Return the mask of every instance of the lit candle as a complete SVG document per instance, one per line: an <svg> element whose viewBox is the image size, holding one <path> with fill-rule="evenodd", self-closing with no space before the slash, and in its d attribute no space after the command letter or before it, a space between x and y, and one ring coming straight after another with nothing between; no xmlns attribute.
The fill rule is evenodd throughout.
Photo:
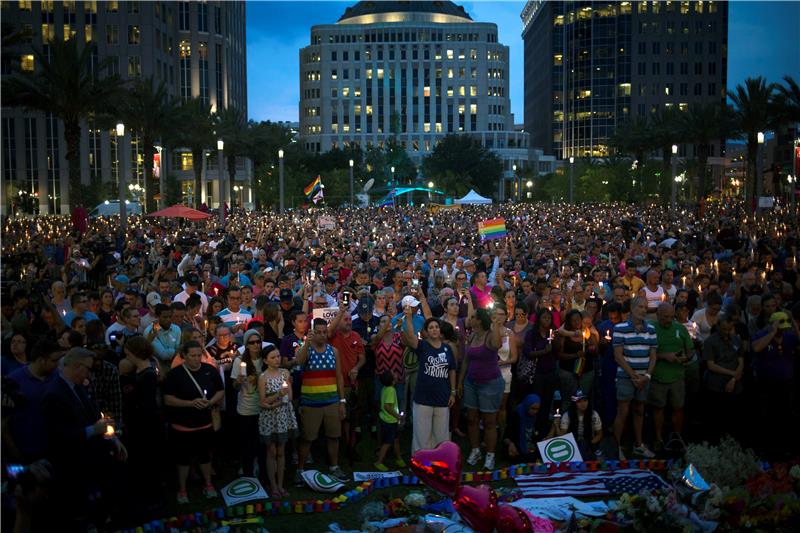
<svg viewBox="0 0 800 533"><path fill-rule="evenodd" d="M281 391L283 395L282 399L283 403L288 403L289 399L288 395L289 385L285 379L282 382L281 387Z"/></svg>
<svg viewBox="0 0 800 533"><path fill-rule="evenodd" d="M242 361L239 366L240 366L240 374L242 377L246 377L247 375L247 365L245 361Z"/></svg>
<svg viewBox="0 0 800 533"><path fill-rule="evenodd" d="M610 330L607 330L605 337L605 340L610 341L612 340L612 338L610 334Z"/></svg>
<svg viewBox="0 0 800 533"><path fill-rule="evenodd" d="M585 328L582 335L582 350L585 351L586 347L586 342L590 337L591 334L589 328Z"/></svg>
<svg viewBox="0 0 800 533"><path fill-rule="evenodd" d="M112 424L108 424L107 423L106 428L104 435L105 438L109 439L113 438L115 434L115 430L113 425Z"/></svg>
<svg viewBox="0 0 800 533"><path fill-rule="evenodd" d="M553 336L553 329L550 329L549 332L548 342L550 342L552 341L554 337Z"/></svg>

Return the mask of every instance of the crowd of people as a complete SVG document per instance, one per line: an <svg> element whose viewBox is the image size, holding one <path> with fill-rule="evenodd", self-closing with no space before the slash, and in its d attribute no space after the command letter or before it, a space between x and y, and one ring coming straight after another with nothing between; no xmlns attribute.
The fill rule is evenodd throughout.
<svg viewBox="0 0 800 533"><path fill-rule="evenodd" d="M380 471L404 468L412 452L450 440L463 444L470 469L492 470L499 459L516 462L538 460L537 441L571 432L585 459L680 456L687 443L731 434L766 458L783 457L797 447L783 432L798 421L796 360L800 319L800 279L797 268L798 226L787 212L748 217L738 205L711 205L702 214L669 212L657 206L508 204L446 209L318 209L285 214L236 212L220 228L217 222L133 218L124 232L110 219L93 219L78 230L64 217L4 218L2 278L3 473L14 484L18 518L41 522L69 516L69 529L101 528L110 513L157 514L166 490L181 505L196 497L215 499L219 464L235 461L240 475L258 477L271 496L285 497L307 468L320 469L344 481L355 463ZM504 216L508 236L482 242L477 222ZM62 514L31 512L46 503Z"/></svg>

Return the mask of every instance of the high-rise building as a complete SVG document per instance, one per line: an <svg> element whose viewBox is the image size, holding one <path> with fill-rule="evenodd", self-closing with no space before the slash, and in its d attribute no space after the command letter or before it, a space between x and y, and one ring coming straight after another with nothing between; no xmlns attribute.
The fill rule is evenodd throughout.
<svg viewBox="0 0 800 533"><path fill-rule="evenodd" d="M719 1L624 1L620 2L578 1L550 2L534 0L528 1L522 13L524 49L524 124L534 146L540 146L560 159L575 157L604 157L609 155L609 141L617 127L635 117L645 117L668 108L686 109L693 103L724 102L727 77L728 3ZM711 156L720 156L720 146L714 146Z"/></svg>
<svg viewBox="0 0 800 533"><path fill-rule="evenodd" d="M308 150L322 152L355 144L365 148L381 145L394 135L416 163L433 150L438 140L448 134L461 133L473 135L502 159L509 179L515 164L522 169L528 158L528 135L515 130L509 95L509 48L498 42L497 24L473 21L463 8L451 2L388 1L384 2L359 2L346 10L337 23L312 26L310 44L300 50L300 140Z"/></svg>
<svg viewBox="0 0 800 533"><path fill-rule="evenodd" d="M244 2L206 1L41 1L2 1L2 22L20 33L21 43L3 51L2 75L8 75L14 68L37 69L33 48L47 52L49 41L73 39L96 44L95 61L111 58L111 71L125 80L151 76L156 83L164 81L169 95L179 99L198 97L214 110L236 107L247 116L245 6ZM65 212L61 194L69 187L63 124L51 115L4 107L2 111L2 150L3 208L8 210L11 197L21 194L38 197L38 212L43 213ZM85 122L81 132L81 181L86 184L99 177L104 183L118 183L120 170L125 171L127 184L143 185L143 153L137 133L128 131L118 142L114 130L105 129L90 119ZM178 148L159 158L155 171L160 176L171 174L179 179L185 198L193 198L193 164L203 164L204 190L200 193L203 199L218 199L217 171L208 172L208 161L194 162L188 150ZM247 161L237 161L237 179L245 180L249 171ZM216 147L209 147L211 159L216 168Z"/></svg>

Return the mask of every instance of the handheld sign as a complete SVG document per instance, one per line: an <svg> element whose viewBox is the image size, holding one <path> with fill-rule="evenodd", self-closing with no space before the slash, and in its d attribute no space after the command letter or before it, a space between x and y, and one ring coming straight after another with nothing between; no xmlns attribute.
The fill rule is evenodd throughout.
<svg viewBox="0 0 800 533"><path fill-rule="evenodd" d="M572 434L569 433L562 436L544 440L537 444L541 456L544 462L550 462L554 463L578 461L584 461L581 455L576 442Z"/></svg>

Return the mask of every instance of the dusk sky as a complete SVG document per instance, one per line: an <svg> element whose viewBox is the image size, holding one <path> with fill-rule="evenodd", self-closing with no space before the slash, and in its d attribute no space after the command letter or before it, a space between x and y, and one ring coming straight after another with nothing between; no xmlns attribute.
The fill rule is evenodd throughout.
<svg viewBox="0 0 800 533"><path fill-rule="evenodd" d="M299 50L309 43L311 25L334 23L353 2L326 1L322 2L251 2L247 3L247 52L249 117L254 120L298 120L299 84ZM733 1L729 9L729 43L728 88L733 88L747 77L764 76L770 81L779 81L786 73L800 79L800 2ZM517 1L472 1L459 2L476 22L493 22L498 25L500 42L510 47L511 55L510 77L512 110L517 124L523 122L523 43L521 37L522 24L519 15L525 3Z"/></svg>

